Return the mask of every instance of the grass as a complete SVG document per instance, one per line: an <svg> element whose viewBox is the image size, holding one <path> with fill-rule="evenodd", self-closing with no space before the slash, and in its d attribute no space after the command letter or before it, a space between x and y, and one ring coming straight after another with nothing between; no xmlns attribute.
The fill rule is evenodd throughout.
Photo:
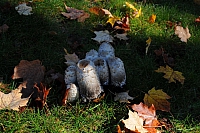
<svg viewBox="0 0 200 133"><path fill-rule="evenodd" d="M159 118L167 117L174 125L173 132L199 132L200 128L199 116L200 104L200 72L199 68L200 64L199 52L200 48L200 25L194 23L194 19L200 15L199 5L194 4L192 1L182 0L173 1L173 0L153 0L146 3L137 2L136 8L142 7L142 16L135 19L131 19L131 31L128 33L129 41L115 41L113 44L117 56L121 58L124 62L127 75L127 85L124 87L130 91L130 95L136 97L132 103L137 103L141 102L144 96L143 92L147 92L152 88L161 89L173 98L170 99L171 107L171 113L157 112ZM106 20L99 17L93 14L83 23L79 23L75 21L64 18L59 12L64 11L64 2L69 6L87 11L89 7L98 6L107 9L115 16L123 17L126 12L130 10L123 6L126 2L122 0L97 1L81 0L77 1L71 0L45 0L42 2L34 2L32 6L34 15L28 16L21 16L13 9L21 1L15 0L9 0L11 7L8 11L0 10L0 25L6 24L10 27L8 31L0 35L0 77L3 77L3 83L14 83L11 79L13 72L13 68L18 64L20 60L30 60L40 59L47 70L54 69L58 72L63 73L66 68L63 48L66 48L70 53L75 52L81 59L91 49L98 49L98 44L90 38L96 37L92 30L100 24L105 24ZM0 132L18 132L22 133L31 132L103 132L114 132L116 126L121 119L126 116L128 111L125 104L121 104L117 102L113 102L113 97L109 93L101 103L96 104L92 103L84 104L78 102L70 106L64 107L57 106L60 100L58 96L60 92L55 85L51 91L47 101L50 107L48 115L41 111L37 111L27 110L22 113L4 110L0 110ZM175 60L175 65L174 70L181 71L186 79L184 84L176 83L168 83L167 79L162 78L163 74L153 72L159 67L155 57L154 50L158 49L162 46ZM181 22L184 27L188 26L191 34L192 35L187 44L180 41L178 37L174 35L174 30L166 27L166 21ZM157 18L154 24L147 23L148 17L152 14L156 14ZM147 55L145 53L146 41L150 37L153 39ZM1 0L0 4L1 10L6 1L8 0ZM54 30L58 35L52 35L48 33ZM77 48L72 47L76 44L81 45ZM132 0L128 2L135 2Z"/></svg>

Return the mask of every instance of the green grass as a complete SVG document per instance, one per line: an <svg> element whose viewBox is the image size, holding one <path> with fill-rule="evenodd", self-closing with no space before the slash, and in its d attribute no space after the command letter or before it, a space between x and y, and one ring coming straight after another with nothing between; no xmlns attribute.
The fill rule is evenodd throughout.
<svg viewBox="0 0 200 133"><path fill-rule="evenodd" d="M132 103L137 103L141 102L144 96L143 92L147 92L152 88L161 89L173 98L170 99L171 107L171 113L157 112L159 118L167 117L174 125L173 132L200 132L200 116L199 112L200 108L200 69L199 71L200 61L199 55L200 47L200 25L193 22L200 14L200 6L196 5L191 1L183 0L151 0L146 3L137 2L136 8L142 7L142 15L141 17L130 20L131 30L128 34L130 40L126 41L115 41L112 46L115 48L116 56L121 58L124 62L127 75L127 85L124 87L130 91L130 95L136 97ZM63 48L66 48L70 53L75 52L81 59L91 49L98 49L98 44L90 38L96 37L93 31L97 25L106 23L106 19L92 14L83 24L73 20L68 20L59 13L65 11L63 3L69 6L87 11L89 7L98 6L107 9L115 16L121 17L131 9L124 7L125 0L113 0L92 2L88 0L81 0L77 1L71 0L44 0L44 2L36 2L32 5L34 14L30 16L21 16L13 9L18 4L19 0L8 0L11 4L11 9L5 12L0 11L0 26L6 24L10 27L8 31L0 35L0 77L3 77L3 83L14 83L11 79L13 72L13 68L22 60L30 60L40 59L47 70L53 69L63 74L66 68ZM58 105L60 92L55 85L52 89L48 98L49 114L39 111L26 110L25 112L21 113L13 111L0 110L0 132L18 132L22 133L31 132L96 132L114 132L117 124L121 119L127 115L128 110L125 104L121 104L117 102L113 102L113 96L109 93L104 100L97 104L92 103L84 104L78 102L67 107L61 107ZM186 79L184 84L176 83L168 83L167 79L162 78L163 74L154 72L159 66L156 61L154 50L158 49L162 46L175 60L175 65L174 70L180 71ZM188 26L191 34L192 35L187 44L180 41L178 37L174 35L174 30L166 27L166 21L181 22L184 27ZM148 37L152 37L152 42L147 55L145 55L145 48ZM152 14L157 14L156 22L152 24L147 23L148 17ZM50 35L49 31L55 31L58 35ZM72 48L75 43L82 45L77 48ZM0 7L6 2L6 0L1 0ZM127 2L135 2L133 0Z"/></svg>

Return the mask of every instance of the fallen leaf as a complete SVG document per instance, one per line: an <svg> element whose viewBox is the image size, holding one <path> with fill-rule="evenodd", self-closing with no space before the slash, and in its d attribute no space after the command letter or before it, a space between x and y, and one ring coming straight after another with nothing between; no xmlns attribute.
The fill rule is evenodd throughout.
<svg viewBox="0 0 200 133"><path fill-rule="evenodd" d="M187 38L188 40L191 36L191 33L190 35L189 30L187 26L185 29L181 26L177 25L176 27L175 25L175 35L176 35L180 38L182 42L186 42L187 44Z"/></svg>
<svg viewBox="0 0 200 133"><path fill-rule="evenodd" d="M169 96L164 92L160 89L161 90L155 90L155 87L152 88L152 89L148 91L148 95L146 92L144 99L143 99L145 104L148 106L152 106L152 104L154 105L156 110L166 111L169 112L170 110L170 103L166 100L172 98Z"/></svg>
<svg viewBox="0 0 200 133"><path fill-rule="evenodd" d="M15 11L16 9L17 11L20 15L30 15L34 13L31 13L32 9L32 7L26 5L26 3L22 3L15 7Z"/></svg>
<svg viewBox="0 0 200 133"><path fill-rule="evenodd" d="M110 23L112 26L113 27L116 21L120 20L120 18L116 17L110 17L107 21L106 23Z"/></svg>
<svg viewBox="0 0 200 133"><path fill-rule="evenodd" d="M65 8L67 11L68 12L61 12L61 14L69 19L73 20L76 19L79 21L77 22L84 22L86 18L89 18L91 16L83 10L80 10L66 6L66 5L64 2Z"/></svg>
<svg viewBox="0 0 200 133"><path fill-rule="evenodd" d="M162 48L157 49L159 50L154 50L154 52L156 55L158 59L159 63L159 65L165 65L166 64L170 66L171 67L175 66L174 65L174 58L170 57L168 53L166 55L164 48L160 47Z"/></svg>
<svg viewBox="0 0 200 133"><path fill-rule="evenodd" d="M98 7L93 7L89 9L90 12L100 16L108 15L108 17L113 17L113 15L109 12L111 11L109 11L106 9L105 9Z"/></svg>
<svg viewBox="0 0 200 133"><path fill-rule="evenodd" d="M126 15L126 16L121 19L122 20L117 20L115 23L114 29L120 30L120 29L125 31L125 32L130 30L130 26L129 15Z"/></svg>
<svg viewBox="0 0 200 133"><path fill-rule="evenodd" d="M127 2L125 2L128 7L135 11L138 11L131 3Z"/></svg>
<svg viewBox="0 0 200 133"><path fill-rule="evenodd" d="M149 131L144 128L143 127L143 119L139 117L137 113L136 112L132 112L130 109L128 115L129 117L129 118L125 120L123 119L122 121L125 125L126 128L132 131L136 131L141 133L145 133Z"/></svg>
<svg viewBox="0 0 200 133"><path fill-rule="evenodd" d="M139 10L134 12L133 15L136 19L137 18L141 16L142 12L142 9L141 6Z"/></svg>
<svg viewBox="0 0 200 133"><path fill-rule="evenodd" d="M200 5L200 0L193 0L194 2L195 3L199 5Z"/></svg>
<svg viewBox="0 0 200 133"><path fill-rule="evenodd" d="M134 17L137 18L140 16L141 16L141 12L142 14L141 10L142 10L141 6L139 10L136 8L131 4L127 2L126 1L126 5L134 11L133 14Z"/></svg>
<svg viewBox="0 0 200 133"><path fill-rule="evenodd" d="M127 37L127 33L119 34L118 33L115 35L113 36L121 40L128 40L130 38Z"/></svg>
<svg viewBox="0 0 200 133"><path fill-rule="evenodd" d="M94 40L100 43L105 42L113 42L114 38L108 33L110 32L106 30L104 31L95 31L93 32L97 35L96 36L95 38L91 38Z"/></svg>
<svg viewBox="0 0 200 133"><path fill-rule="evenodd" d="M159 66L161 67L156 70L155 71L159 73L165 73L164 77L163 75L164 78L169 80L169 83L173 82L176 83L176 80L180 82L182 84L184 84L185 77L181 75L183 74L182 73L178 71L174 71L172 68L167 65L165 66L167 67Z"/></svg>
<svg viewBox="0 0 200 133"><path fill-rule="evenodd" d="M33 87L35 83L38 83L39 84L42 80L43 82L44 76L45 67L41 65L41 61L39 60L28 61L26 60L21 60L19 64L16 67L15 65L14 71L14 75L13 73L12 79L14 79L23 78L23 82L27 82L26 84L26 88L22 89L23 97L27 97L31 95L33 91Z"/></svg>
<svg viewBox="0 0 200 133"><path fill-rule="evenodd" d="M156 133L157 131L157 129L155 127L159 126L159 123L157 119L156 112L155 108L153 104L149 107L141 102L141 103L137 105L137 104L132 105L131 107L133 110L138 112L138 116L143 119L145 128L146 130L147 128L148 132L152 133Z"/></svg>
<svg viewBox="0 0 200 133"><path fill-rule="evenodd" d="M38 87L37 82L34 86L34 87L36 90L33 95L35 95L34 99L32 96L32 98L29 106L32 107L38 108L41 109L45 106L47 106L46 99L47 101L47 97L51 88L49 87L48 87L42 83L41 82L39 86Z"/></svg>
<svg viewBox="0 0 200 133"><path fill-rule="evenodd" d="M4 23L1 27L0 25L0 33L2 33L3 31L3 33L7 31L9 27L5 24Z"/></svg>
<svg viewBox="0 0 200 133"><path fill-rule="evenodd" d="M116 93L116 96L114 97L114 101L119 101L120 103L125 102L125 103L129 103L128 99L129 100L130 99L131 100L135 99L134 98L128 95L128 91L124 92Z"/></svg>
<svg viewBox="0 0 200 133"><path fill-rule="evenodd" d="M19 107L26 106L30 96L26 98L21 98L22 94L20 89L14 89L16 90L12 90L10 93L6 94L5 94L0 91L0 109L10 109L14 110L19 111Z"/></svg>
<svg viewBox="0 0 200 133"><path fill-rule="evenodd" d="M199 17L195 19L196 24L197 23L200 23L200 15Z"/></svg>
<svg viewBox="0 0 200 133"><path fill-rule="evenodd" d="M145 52L147 56L148 49L150 46L151 42L151 38L149 37L147 41L146 39L146 52Z"/></svg>
<svg viewBox="0 0 200 133"><path fill-rule="evenodd" d="M80 59L78 57L75 53L71 54L70 55L64 47L65 54L66 52L65 58L67 62L64 62L68 65L76 65Z"/></svg>
<svg viewBox="0 0 200 133"><path fill-rule="evenodd" d="M153 14L149 17L149 21L148 19L149 23L154 23L156 19L156 15L154 14Z"/></svg>

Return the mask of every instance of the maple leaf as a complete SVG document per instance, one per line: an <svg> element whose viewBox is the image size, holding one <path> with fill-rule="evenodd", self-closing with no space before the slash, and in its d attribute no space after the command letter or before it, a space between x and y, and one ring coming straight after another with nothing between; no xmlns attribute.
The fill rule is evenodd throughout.
<svg viewBox="0 0 200 133"><path fill-rule="evenodd" d="M19 107L26 106L27 103L30 97L30 96L26 98L21 98L22 95L21 90L22 89L16 89L14 90L13 90L9 93L8 94L4 94L4 93L0 91L0 109L10 109L14 110L19 111Z"/></svg>
<svg viewBox="0 0 200 133"><path fill-rule="evenodd" d="M199 17L195 19L196 24L197 23L200 23L200 15Z"/></svg>
<svg viewBox="0 0 200 133"><path fill-rule="evenodd" d="M143 98L145 104L149 106L152 106L152 104L154 105L156 110L160 110L169 112L170 110L170 103L166 100L172 98L169 96L164 92L160 89L161 90L155 90L155 87L152 88L152 89L148 91L148 94L145 94L144 100Z"/></svg>
<svg viewBox="0 0 200 133"><path fill-rule="evenodd" d="M117 93L115 97L114 96L114 101L119 101L121 104L123 102L130 103L128 100L130 99L131 100L135 99L134 98L128 95L128 91L124 92Z"/></svg>
<svg viewBox="0 0 200 133"><path fill-rule="evenodd" d="M145 133L149 131L144 128L143 127L143 119L139 117L137 113L136 112L132 112L130 109L128 115L129 117L129 118L125 120L123 119L122 121L125 125L126 128L132 131L136 131L141 133Z"/></svg>
<svg viewBox="0 0 200 133"><path fill-rule="evenodd" d="M95 38L91 38L94 40L100 43L105 42L113 42L114 38L108 33L110 32L106 30L104 31L95 31L93 32L97 35L96 36Z"/></svg>
<svg viewBox="0 0 200 133"><path fill-rule="evenodd" d="M149 21L148 19L149 23L154 23L156 19L156 15L154 14L153 14L149 17Z"/></svg>
<svg viewBox="0 0 200 133"><path fill-rule="evenodd" d="M114 16L109 12L111 11L109 11L106 9L105 9L98 7L93 7L89 9L90 12L100 16L109 15L107 16L111 18Z"/></svg>
<svg viewBox="0 0 200 133"><path fill-rule="evenodd" d="M156 70L155 71L159 73L165 73L164 77L163 75L164 78L169 80L169 83L174 82L175 84L177 79L181 84L184 84L185 77L181 75L183 74L182 73L178 71L174 71L172 68L167 65L165 66L167 67L159 66L161 67Z"/></svg>
<svg viewBox="0 0 200 133"><path fill-rule="evenodd" d="M64 62L68 65L76 65L80 59L78 57L75 53L71 54L70 55L64 47L65 54L66 53L65 58L67 61L68 62Z"/></svg>
<svg viewBox="0 0 200 133"><path fill-rule="evenodd" d="M146 39L146 46L147 44L146 48L146 52L145 52L147 56L148 49L150 46L151 42L151 38L149 37L147 41Z"/></svg>
<svg viewBox="0 0 200 133"><path fill-rule="evenodd" d="M65 8L67 10L67 14L66 12L61 12L61 14L69 19L73 20L76 19L79 21L77 22L84 22L86 18L89 18L91 16L83 10L80 10L66 6L66 5L64 2Z"/></svg>
<svg viewBox="0 0 200 133"><path fill-rule="evenodd" d="M1 27L0 25L0 33L5 32L7 31L9 27L5 24L4 23Z"/></svg>
<svg viewBox="0 0 200 133"><path fill-rule="evenodd" d="M107 21L106 23L110 23L112 26L113 27L116 21L120 20L120 18L116 17L110 17Z"/></svg>
<svg viewBox="0 0 200 133"><path fill-rule="evenodd" d="M120 30L124 30L125 32L130 30L130 26L129 15L126 15L126 16L121 19L122 20L117 20L115 23L114 29Z"/></svg>
<svg viewBox="0 0 200 133"><path fill-rule="evenodd" d="M33 95L35 95L34 98L33 96L29 106L32 107L38 108L41 109L48 104L46 103L47 97L51 88L49 87L48 87L42 83L41 82L39 86L36 84L38 83L34 84L34 87L36 90Z"/></svg>
<svg viewBox="0 0 200 133"><path fill-rule="evenodd" d="M113 36L121 40L128 40L130 38L127 37L127 33L119 34L118 33L115 35Z"/></svg>
<svg viewBox="0 0 200 133"><path fill-rule="evenodd" d="M142 14L141 10L142 10L141 6L139 10L136 8L131 4L127 2L126 1L126 5L134 11L133 14L134 17L137 18L140 16L141 16L141 12Z"/></svg>
<svg viewBox="0 0 200 133"><path fill-rule="evenodd" d="M153 104L149 107L141 102L141 103L137 105L137 104L132 105L131 108L136 111L138 112L138 116L142 118L143 119L145 123L144 125L147 126L153 126L151 127L156 126L158 125L155 125L155 121L157 121L156 112L155 108Z"/></svg>
<svg viewBox="0 0 200 133"><path fill-rule="evenodd" d="M162 48L157 49L159 50L154 50L154 52L158 58L159 60L159 64L162 65L163 65L163 63L168 65L172 67L174 66L174 58L170 57L168 53L166 55L164 48L160 47Z"/></svg>
<svg viewBox="0 0 200 133"><path fill-rule="evenodd" d="M44 77L45 67L41 65L41 64L40 60L26 61L28 60L21 60L19 64L16 66L15 66L14 70L14 74L12 75L12 79L14 79L23 78L23 82L26 82L25 88L23 89L22 90L23 96L21 97L28 97L33 91L33 87L35 83L41 83L39 82L43 81Z"/></svg>
<svg viewBox="0 0 200 133"><path fill-rule="evenodd" d="M186 42L187 44L187 38L188 40L191 36L191 33L190 35L189 30L187 26L185 29L181 26L177 25L176 27L175 25L175 35L176 35L180 38L182 42Z"/></svg>
<svg viewBox="0 0 200 133"><path fill-rule="evenodd" d="M133 16L136 18L140 17L142 13L142 9L141 6L139 10L134 12Z"/></svg>
<svg viewBox="0 0 200 133"><path fill-rule="evenodd" d="M31 13L32 9L32 7L26 5L26 3L22 3L15 7L15 11L16 9L17 11L20 15L27 15L25 16L30 15L34 13Z"/></svg>
<svg viewBox="0 0 200 133"><path fill-rule="evenodd" d="M194 2L195 3L199 5L200 5L200 0L193 0Z"/></svg>

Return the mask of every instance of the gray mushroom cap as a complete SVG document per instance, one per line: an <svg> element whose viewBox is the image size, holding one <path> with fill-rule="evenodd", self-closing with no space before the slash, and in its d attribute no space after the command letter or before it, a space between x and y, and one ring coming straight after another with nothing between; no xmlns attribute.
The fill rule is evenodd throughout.
<svg viewBox="0 0 200 133"><path fill-rule="evenodd" d="M72 65L70 66L68 66L65 71L65 77L64 81L65 79L65 84L68 85L71 83L75 83L76 81L76 77L77 79L76 74L76 66Z"/></svg>
<svg viewBox="0 0 200 133"><path fill-rule="evenodd" d="M112 85L119 87L123 87L121 86L125 85L126 81L126 75L123 61L119 58L117 57L113 57L115 58L108 58L107 61L109 67L111 79L111 85Z"/></svg>
<svg viewBox="0 0 200 133"><path fill-rule="evenodd" d="M108 85L109 83L109 70L106 60L101 57L97 57L99 58L95 58L93 61L96 68L96 70L100 80L100 83L103 85Z"/></svg>
<svg viewBox="0 0 200 133"><path fill-rule="evenodd" d="M80 89L80 93L82 97L87 99L89 100L97 98L100 94L101 92L101 88L99 78L97 73L95 67L94 63L92 61L85 59L83 59L79 61L77 65L77 81Z"/></svg>
<svg viewBox="0 0 200 133"><path fill-rule="evenodd" d="M113 57L115 57L115 51L111 44L107 42L103 42L99 47L98 52L99 53L99 57L101 57L105 59Z"/></svg>
<svg viewBox="0 0 200 133"><path fill-rule="evenodd" d="M86 53L86 55L85 59L91 60L91 61L98 57L98 52L96 50L92 49L90 51Z"/></svg>

